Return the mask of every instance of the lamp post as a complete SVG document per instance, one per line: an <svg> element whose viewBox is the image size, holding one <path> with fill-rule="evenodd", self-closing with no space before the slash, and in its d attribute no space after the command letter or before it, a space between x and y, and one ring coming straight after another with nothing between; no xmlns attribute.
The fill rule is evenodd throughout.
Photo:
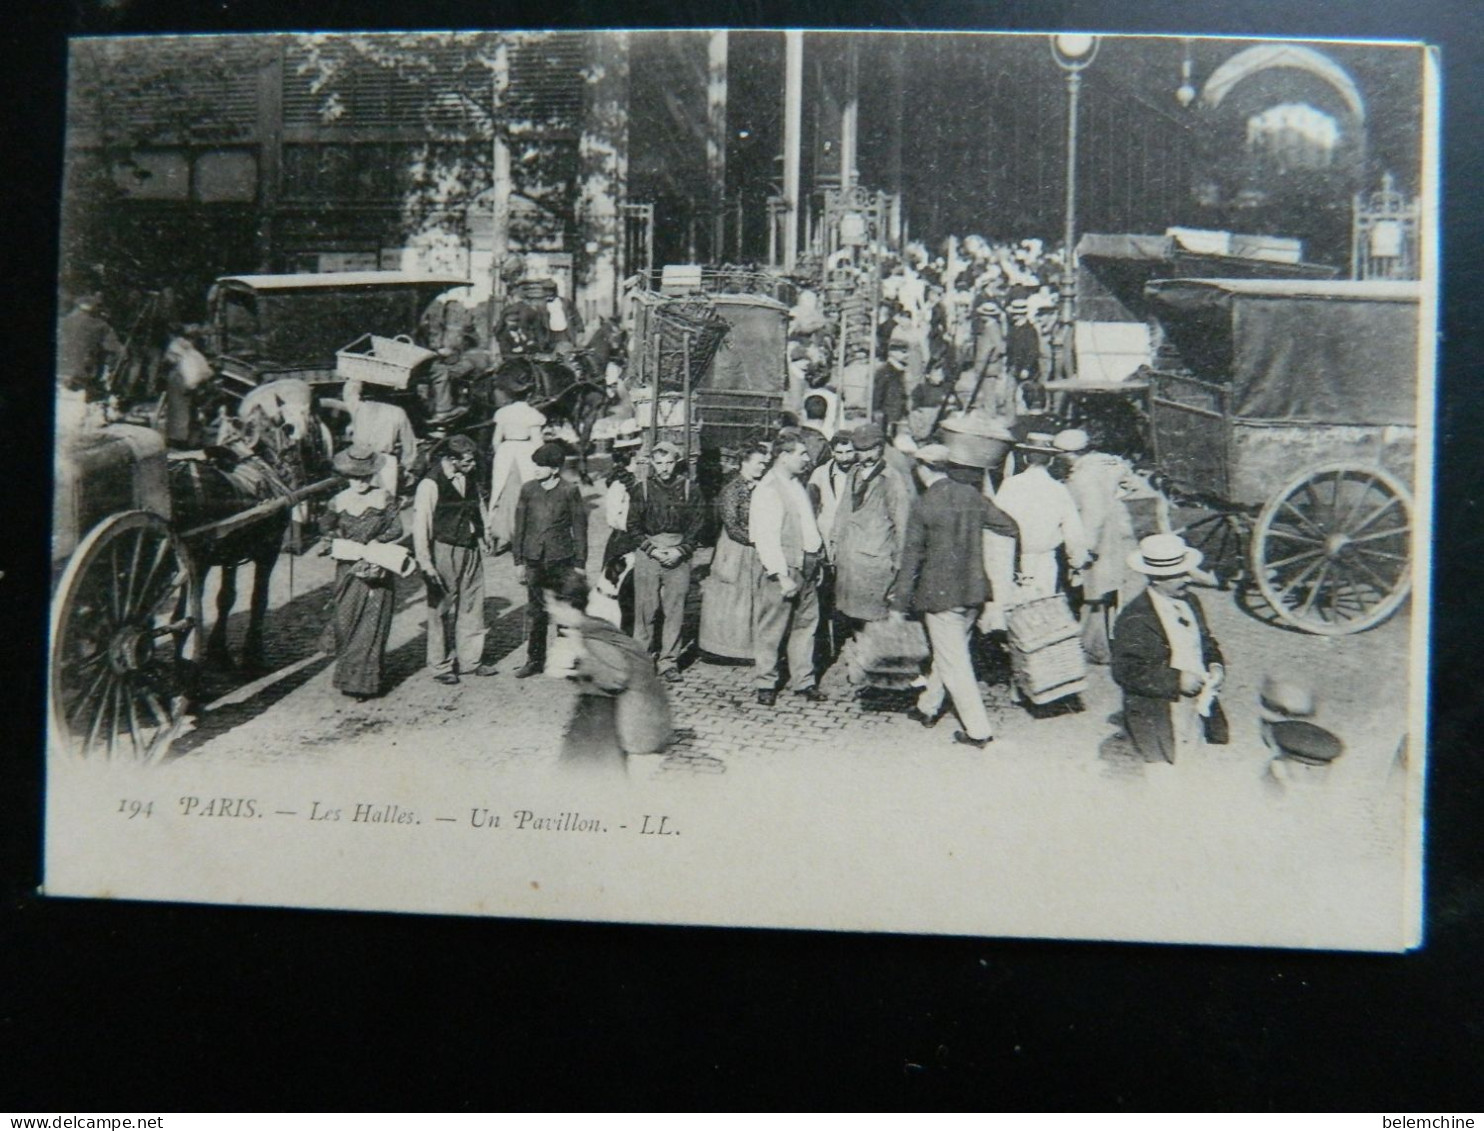
<svg viewBox="0 0 1484 1131"><path fill-rule="evenodd" d="M1074 247L1075 231L1077 142L1078 130L1078 104L1082 71L1093 62L1099 47L1099 37L1083 34L1060 34L1051 37L1051 51L1054 60L1066 75L1068 96L1067 141L1067 154L1063 256L1064 267L1060 290L1059 329L1061 340L1056 347L1065 353L1053 359L1054 372L1059 360L1066 376L1072 376L1072 339L1076 282L1076 268Z"/></svg>

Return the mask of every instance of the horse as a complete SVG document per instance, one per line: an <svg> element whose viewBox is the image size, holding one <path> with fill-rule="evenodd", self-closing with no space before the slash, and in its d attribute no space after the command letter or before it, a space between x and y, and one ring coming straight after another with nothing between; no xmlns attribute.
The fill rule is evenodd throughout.
<svg viewBox="0 0 1484 1131"><path fill-rule="evenodd" d="M305 485L323 468L307 439L315 430L305 430L303 439L295 440L287 423L274 423L261 404L256 404L241 419L220 415L214 444L205 449L204 458L172 460L170 467L170 492L176 525L184 531L222 521L264 502L285 497ZM241 564L253 563L254 575L240 669L251 673L266 670L262 632L272 574L291 520L290 508L284 507L220 532L214 531L191 538L190 549L199 567L189 599L191 608L200 608L207 573L213 565L221 570L215 621L207 638L203 656L207 664L228 669L236 668L227 646L227 623L237 598L236 571Z"/></svg>

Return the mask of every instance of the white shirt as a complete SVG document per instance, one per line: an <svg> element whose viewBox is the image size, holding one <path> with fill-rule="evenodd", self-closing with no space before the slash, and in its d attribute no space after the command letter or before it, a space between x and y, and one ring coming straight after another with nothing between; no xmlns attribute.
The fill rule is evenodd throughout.
<svg viewBox="0 0 1484 1131"><path fill-rule="evenodd" d="M1033 465L1003 482L994 499L995 504L1016 520L1020 528L1022 554L1049 553L1064 543L1070 564L1077 569L1088 561L1087 537L1073 497L1066 487L1052 478L1044 465Z"/></svg>
<svg viewBox="0 0 1484 1131"><path fill-rule="evenodd" d="M833 531L840 500L844 492L849 489L849 473L831 458L816 468L810 475L809 484L818 491L820 502L817 525L821 532Z"/></svg>
<svg viewBox="0 0 1484 1131"><path fill-rule="evenodd" d="M433 571L432 549L435 510L438 502L438 487L434 478L428 475L419 482L414 496L413 533L414 550L418 564L427 571ZM450 482L461 495L467 494L468 484L465 474L454 472L448 476Z"/></svg>
<svg viewBox="0 0 1484 1131"><path fill-rule="evenodd" d="M787 507L794 511L800 530L801 548L806 552L818 553L822 545L822 540L805 485L798 479L775 470L765 476L752 496L749 518L749 533L766 573L777 578L786 575L789 566L780 540Z"/></svg>
<svg viewBox="0 0 1484 1131"><path fill-rule="evenodd" d="M1204 677L1206 673L1203 655L1200 628L1191 606L1184 600L1170 597L1151 587L1148 591L1150 599L1163 628L1171 651L1170 666L1176 670Z"/></svg>

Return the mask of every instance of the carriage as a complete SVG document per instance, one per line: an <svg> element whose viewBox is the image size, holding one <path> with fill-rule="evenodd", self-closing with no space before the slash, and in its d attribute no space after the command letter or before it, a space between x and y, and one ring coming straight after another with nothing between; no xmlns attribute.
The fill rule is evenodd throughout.
<svg viewBox="0 0 1484 1131"><path fill-rule="evenodd" d="M704 488L719 486L723 467L749 438L760 437L776 427L787 398L787 336L789 307L780 299L791 285L775 277L736 269L705 270L694 268L683 274L671 268L658 284L635 292L631 301L632 333L628 379L637 417L651 443L661 438L680 444L690 470L699 477Z"/></svg>
<svg viewBox="0 0 1484 1131"><path fill-rule="evenodd" d="M202 567L237 553L234 546L302 501L339 485L336 477L286 490L208 521L195 521L173 501L164 441L156 430L128 424L112 424L61 435L56 446L52 555L54 579L50 644L49 692L53 742L83 755L120 756L147 763L162 759L183 723L204 623L199 582Z"/></svg>
<svg viewBox="0 0 1484 1131"><path fill-rule="evenodd" d="M1148 392L1148 423L1154 461L1180 503L1196 508L1186 538L1204 551L1208 565L1256 587L1280 623L1311 633L1341 637L1380 624L1402 604L1410 591L1417 434L1420 383L1419 320L1421 289L1417 283L1234 279L1182 279L1152 281L1145 287L1157 325Z"/></svg>

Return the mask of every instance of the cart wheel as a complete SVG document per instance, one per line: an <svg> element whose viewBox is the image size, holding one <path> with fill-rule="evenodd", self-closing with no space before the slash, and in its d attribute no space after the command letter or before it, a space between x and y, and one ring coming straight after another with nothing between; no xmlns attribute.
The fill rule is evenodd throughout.
<svg viewBox="0 0 1484 1131"><path fill-rule="evenodd" d="M84 756L122 757L149 764L163 757L183 721L188 660L200 610L190 607L195 595L193 563L180 540L159 516L143 510L112 515L85 537L63 573L54 598L51 627L51 706L55 741Z"/></svg>
<svg viewBox="0 0 1484 1131"><path fill-rule="evenodd" d="M1410 591L1411 497L1401 481L1379 468L1332 463L1310 471L1292 481L1264 507L1254 528L1251 547L1253 577L1264 598L1282 620L1309 633L1337 636L1358 632L1380 623L1395 611Z"/></svg>

